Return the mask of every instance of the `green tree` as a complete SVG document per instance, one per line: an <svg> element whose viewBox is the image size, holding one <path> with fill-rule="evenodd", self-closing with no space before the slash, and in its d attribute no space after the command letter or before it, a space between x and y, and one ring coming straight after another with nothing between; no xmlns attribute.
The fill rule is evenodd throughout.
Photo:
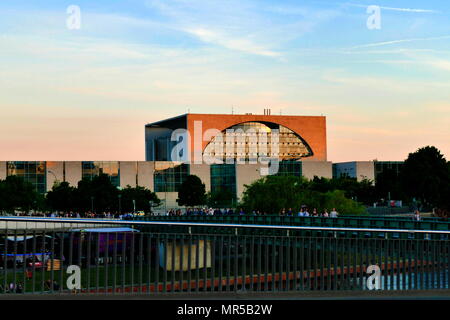
<svg viewBox="0 0 450 320"><path fill-rule="evenodd" d="M202 205L206 203L206 196L205 185L198 176L194 175L188 175L183 183L179 186L178 197L177 201L180 206L191 206Z"/></svg>
<svg viewBox="0 0 450 320"><path fill-rule="evenodd" d="M117 211L118 205L118 197L119 191L111 182L109 177L105 174L101 174L90 179L84 179L79 182L75 194L75 199L78 210L82 212L90 211L92 206L94 208L94 212L108 212Z"/></svg>
<svg viewBox="0 0 450 320"><path fill-rule="evenodd" d="M414 198L422 205L430 209L435 207L444 205L449 197L450 174L448 165L446 160L439 150L432 146L429 146L418 149L415 153L410 153L403 166L401 174L401 185L407 196Z"/></svg>
<svg viewBox="0 0 450 320"><path fill-rule="evenodd" d="M70 186L68 182L62 182L60 183L55 183L52 188L52 190L48 192L46 197L48 206L54 210L66 212L73 210L75 206L75 198L76 188Z"/></svg>
<svg viewBox="0 0 450 320"><path fill-rule="evenodd" d="M122 211L127 212L132 212L134 208L133 201L134 200L136 204L136 211L141 211L150 212L150 200L155 205L160 204L160 200L155 193L143 187L139 186L132 188L131 186L127 186L126 188L120 191Z"/></svg>
<svg viewBox="0 0 450 320"><path fill-rule="evenodd" d="M346 197L344 191L333 189L332 182L325 180L313 182L309 181L302 177L288 176L268 176L245 186L241 204L247 213L256 210L270 214L277 214L282 208L286 209L291 208L296 211L303 205L307 206L311 209L315 208L322 212L325 209L331 210L334 206L341 214L364 214L365 208L356 202Z"/></svg>
<svg viewBox="0 0 450 320"><path fill-rule="evenodd" d="M209 192L207 195L207 203L209 207L217 208L222 207L234 207L236 204L236 195L232 191L225 189L224 189L217 191L213 192Z"/></svg>
<svg viewBox="0 0 450 320"><path fill-rule="evenodd" d="M387 199L389 194L390 194L391 199L405 199L404 191L403 193L400 179L395 170L387 169L380 173L377 178L375 187L376 191L377 198L380 199L382 198Z"/></svg>
<svg viewBox="0 0 450 320"><path fill-rule="evenodd" d="M12 212L17 209L22 210L28 212L31 208L35 208L37 204L38 198L38 194L35 189L31 183L27 182L22 178L17 176L9 176L4 180L0 181L0 210L5 211Z"/></svg>

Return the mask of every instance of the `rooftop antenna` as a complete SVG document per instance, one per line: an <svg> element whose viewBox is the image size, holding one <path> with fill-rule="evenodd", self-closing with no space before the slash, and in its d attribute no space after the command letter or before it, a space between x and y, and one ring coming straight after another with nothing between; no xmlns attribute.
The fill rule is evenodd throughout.
<svg viewBox="0 0 450 320"><path fill-rule="evenodd" d="M232 105L231 115L232 114L234 114L234 106Z"/></svg>

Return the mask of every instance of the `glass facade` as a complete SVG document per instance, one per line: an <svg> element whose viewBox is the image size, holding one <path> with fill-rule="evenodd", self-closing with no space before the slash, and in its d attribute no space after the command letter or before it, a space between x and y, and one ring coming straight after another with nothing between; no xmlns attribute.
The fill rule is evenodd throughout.
<svg viewBox="0 0 450 320"><path fill-rule="evenodd" d="M286 127L272 123L250 122L239 124L222 131L222 137L218 136L214 137L204 150L204 155L211 158L219 159L223 161L227 158L238 159L241 161L257 161L258 156L265 157L269 156L278 158L281 160L295 160L307 157L312 156L312 151L301 138L301 137ZM278 132L278 137L273 133Z"/></svg>
<svg viewBox="0 0 450 320"><path fill-rule="evenodd" d="M120 185L120 169L119 162L101 161L86 161L82 163L82 179L86 178L90 179L101 174L106 174L110 178L111 182L114 186L119 187Z"/></svg>
<svg viewBox="0 0 450 320"><path fill-rule="evenodd" d="M184 182L186 178L189 174L189 166L186 164L182 164L163 162L155 162L154 182L154 186L155 192L178 192L178 187Z"/></svg>
<svg viewBox="0 0 450 320"><path fill-rule="evenodd" d="M236 168L235 164L216 164L210 166L211 186L211 192L213 193L222 191L226 190L231 192L234 195L236 195Z"/></svg>
<svg viewBox="0 0 450 320"><path fill-rule="evenodd" d="M286 161L280 161L279 164L279 169L277 174L275 175L280 176L298 176L298 177L302 176L302 162L300 161L284 160Z"/></svg>
<svg viewBox="0 0 450 320"><path fill-rule="evenodd" d="M22 178L26 181L30 183L34 186L36 191L43 194L47 192L46 181L46 162L11 161L7 163L7 175L10 176L14 175Z"/></svg>

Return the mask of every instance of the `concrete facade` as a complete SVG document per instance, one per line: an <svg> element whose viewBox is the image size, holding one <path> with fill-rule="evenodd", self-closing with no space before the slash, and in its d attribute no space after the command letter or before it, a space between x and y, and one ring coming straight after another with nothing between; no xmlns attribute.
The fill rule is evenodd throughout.
<svg viewBox="0 0 450 320"><path fill-rule="evenodd" d="M154 181L153 177L155 169L155 163L153 162L137 162L137 181L138 185L146 188L153 191L154 189Z"/></svg>
<svg viewBox="0 0 450 320"><path fill-rule="evenodd" d="M71 185L76 187L77 186L79 181L81 181L82 177L82 162L69 161L65 163L65 181L66 181Z"/></svg>
<svg viewBox="0 0 450 320"><path fill-rule="evenodd" d="M261 165L257 164L247 164L243 165L236 165L236 188L237 198L240 199L242 198L242 195L245 189L245 185L248 185L262 177L260 171Z"/></svg>
<svg viewBox="0 0 450 320"><path fill-rule="evenodd" d="M303 161L302 164L302 174L305 178L309 179L313 179L315 175L316 176L331 179L333 175L332 163L331 162L323 161Z"/></svg>
<svg viewBox="0 0 450 320"><path fill-rule="evenodd" d="M193 164L191 165L190 166L190 173L191 175L195 175L199 177L205 185L206 192L212 191L211 190L211 175L210 166L205 164Z"/></svg>
<svg viewBox="0 0 450 320"><path fill-rule="evenodd" d="M138 180L137 173L137 162L133 161L121 161L120 163L119 161L120 175L120 186L121 188L125 188L128 186L132 187L136 187L137 181Z"/></svg>
<svg viewBox="0 0 450 320"><path fill-rule="evenodd" d="M6 179L7 175L7 163L5 162L0 162L0 180L2 180Z"/></svg>
<svg viewBox="0 0 450 320"><path fill-rule="evenodd" d="M51 190L57 180L59 182L65 181L65 163L63 162L48 161L46 164L46 168L47 172L46 177L47 190Z"/></svg>
<svg viewBox="0 0 450 320"><path fill-rule="evenodd" d="M358 182L366 179L373 181L375 180L375 167L373 161L354 161L352 162L337 163L333 164L333 177L338 178L342 176L347 176L351 178L356 178Z"/></svg>

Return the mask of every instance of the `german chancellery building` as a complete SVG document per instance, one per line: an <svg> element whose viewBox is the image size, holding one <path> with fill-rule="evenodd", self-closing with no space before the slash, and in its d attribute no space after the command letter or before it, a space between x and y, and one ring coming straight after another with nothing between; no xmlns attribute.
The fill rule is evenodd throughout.
<svg viewBox="0 0 450 320"><path fill-rule="evenodd" d="M382 169L401 165L401 163L386 163L370 161L339 163L333 164L327 160L326 116L295 116L271 115L268 109L262 115L247 114L243 115L225 114L186 114L145 125L145 146L146 161L8 161L0 162L0 180L10 175L17 175L32 183L38 192L45 193L50 190L56 181L65 181L75 186L84 178L90 178L101 173L108 175L112 183L119 188L139 186L145 187L157 193L158 197L165 200L167 207L176 207L177 190L187 175L195 174L205 183L207 191L215 192L224 189L231 191L239 200L244 190L244 186L268 174L303 176L312 180L314 176L330 178L345 175L359 179L375 179ZM267 168L277 168L272 171Z"/></svg>

